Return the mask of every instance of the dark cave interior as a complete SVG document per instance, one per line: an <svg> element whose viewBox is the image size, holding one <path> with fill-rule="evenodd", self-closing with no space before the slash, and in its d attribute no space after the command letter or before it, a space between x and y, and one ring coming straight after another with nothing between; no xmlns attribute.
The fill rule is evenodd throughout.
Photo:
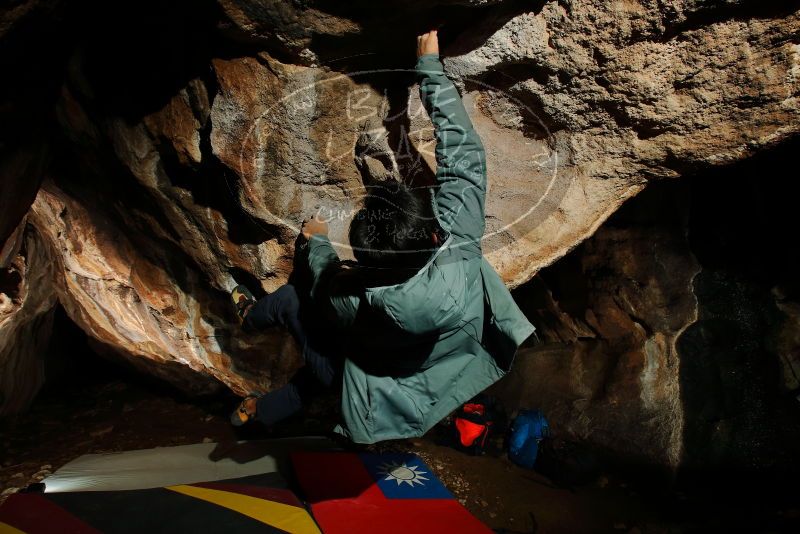
<svg viewBox="0 0 800 534"><path fill-rule="evenodd" d="M598 383L588 396L606 411L588 416L620 433L585 445L567 428L560 440L589 451L592 461L575 467L575 477L566 486L590 487L600 478L611 477L615 490L634 488L659 520L691 531L747 527L788 532L800 527L798 476L800 472L800 311L799 184L793 176L800 140L795 138L738 163L697 170L678 179L652 180L645 190L612 215L593 236L512 293L544 341L524 355L533 370L546 351L597 357ZM183 1L166 4L149 1L111 4L93 1L74 8L58 5L42 19L60 21L49 26L36 19L5 36L0 44L0 68L17 73L13 82L0 86L0 146L4 156L23 146L39 146L29 166L49 164L46 175L67 192L78 194L100 214L125 229L130 214L143 229L149 217L168 231L173 227L103 138L103 150L91 153L81 149L84 132L65 132L56 114L66 88L91 106L91 113L121 117L132 123L159 109L191 79L200 79L212 97L218 90L210 58L233 58L253 51L252 38L220 22L217 4ZM324 398L306 414L269 431L260 428L233 433L224 420L235 397L228 390L196 398L138 370L87 336L58 304L53 313L53 332L43 359L45 382L30 411L0 421L0 481L10 486L17 471L29 477L40 464L61 462L77 454L217 439L256 438L326 431L336 416L335 399ZM599 320L610 301L627 310L626 322L647 335L665 331L675 343L681 420L681 468L667 473L617 444L627 433L646 433L613 407L632 360L623 355L647 351L641 335ZM409 53L394 45L444 16L444 8L430 9L421 1L396 11L419 16L413 24L385 17L392 8L361 1L354 3L321 2L329 13L347 16L356 10L370 33L313 36L313 46L323 63L349 72L408 63ZM164 156L165 178L189 193L195 203L219 212L231 226L230 241L243 246L283 237L278 226L253 218L236 200L237 180L211 152L209 123L201 131L204 161L188 166ZM529 2L511 1L500 9L447 7L447 24L459 38L442 43L453 54L472 50L513 16L532 9ZM156 236L133 232L128 238L147 256L169 265L169 273L187 293L192 293L192 259L169 241L180 235ZM0 240L7 238L35 195L39 182L33 183L0 213ZM295 58L297 53L265 29L259 45L278 58ZM171 426L158 421L151 433L144 432L149 417L160 417L174 409L195 422ZM0 271L0 291L11 296L21 282L15 271ZM525 399L561 415L561 400L528 393ZM248 270L232 268L234 279L261 288L258 278ZM624 287L652 291L628 309ZM603 254L603 246L631 246L630 257ZM511 66L495 80L500 88L518 81L506 75L527 66ZM109 430L129 416L138 422L117 437ZM514 398L506 380L493 389L503 401ZM60 442L87 432L93 437L70 448ZM638 265L656 266L651 277L636 277ZM510 415L526 404L510 400L504 408ZM390 79L406 87L414 82L408 75ZM480 18L480 31L471 34L463 30ZM525 125L528 137L542 136L535 125ZM446 431L439 427L427 447ZM70 435L64 420L76 419ZM363 41L375 50L361 54ZM62 446L55 460L47 455ZM0 196L10 195L0 182ZM295 20L297 34L306 30Z"/></svg>
<svg viewBox="0 0 800 534"><path fill-rule="evenodd" d="M793 320L783 310L798 298L794 267L800 258L797 248L790 245L797 226L796 183L784 174L797 149L796 142L727 168L704 171L696 178L657 182L611 217L601 230L664 229L686 241L701 267L691 282L698 302L698 317L680 336L682 401L687 415L684 447L687 460L679 473L665 476L633 461L572 442L571 462L550 477L581 495L600 480L612 479L611 488L624 488L630 496L620 506L632 513L690 530L740 527L794 529L797 491L790 489L797 473L800 404L796 376L799 353L782 346L781 329ZM123 363L96 354L90 341L59 307L55 313L53 337L44 362L47 380L30 413L44 422L5 420L3 431L16 451L4 464L42 453L48 446L25 443L58 439L52 417L73 418L87 429L94 428L84 415L88 410L103 426L113 422L122 438L100 428L101 437L81 443L80 450L191 442L201 436L230 436L223 420L234 398L228 393L195 400ZM584 271L581 263L588 244L583 244L513 294L547 337L561 320L547 306L548 298L557 301L560 311L579 318L592 306L591 292L601 290ZM322 432L336 415L330 408L335 399L325 398L304 414L265 434L263 427L238 433L237 439ZM191 413L208 424L156 425L154 432L121 424L118 417L148 418L168 410ZM426 446L431 447L447 433L443 428L432 433ZM456 458L455 465L464 468L469 457ZM747 491L758 486L758 497ZM10 465L13 472L26 464ZM385 447L407 447L400 442ZM501 443L493 454L502 455Z"/></svg>

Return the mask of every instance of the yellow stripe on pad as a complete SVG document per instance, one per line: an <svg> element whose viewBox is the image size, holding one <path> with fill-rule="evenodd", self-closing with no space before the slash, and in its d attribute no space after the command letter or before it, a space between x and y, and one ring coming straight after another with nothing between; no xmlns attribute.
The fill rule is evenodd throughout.
<svg viewBox="0 0 800 534"><path fill-rule="evenodd" d="M4 522L0 521L0 534L24 534L26 533Z"/></svg>
<svg viewBox="0 0 800 534"><path fill-rule="evenodd" d="M188 485L177 485L164 488L186 495L209 502L230 509L266 524L294 534L321 534L315 522L304 508L271 501L237 493Z"/></svg>

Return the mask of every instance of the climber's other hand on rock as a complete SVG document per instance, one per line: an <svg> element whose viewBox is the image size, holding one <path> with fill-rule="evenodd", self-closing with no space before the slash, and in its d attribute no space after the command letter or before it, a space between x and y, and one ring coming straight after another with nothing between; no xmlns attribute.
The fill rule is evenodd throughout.
<svg viewBox="0 0 800 534"><path fill-rule="evenodd" d="M301 233L306 239L310 239L312 235L320 234L324 235L328 235L328 224L315 216L304 221L301 228Z"/></svg>
<svg viewBox="0 0 800 534"><path fill-rule="evenodd" d="M438 30L432 30L417 37L417 58L427 54L439 54L438 34Z"/></svg>

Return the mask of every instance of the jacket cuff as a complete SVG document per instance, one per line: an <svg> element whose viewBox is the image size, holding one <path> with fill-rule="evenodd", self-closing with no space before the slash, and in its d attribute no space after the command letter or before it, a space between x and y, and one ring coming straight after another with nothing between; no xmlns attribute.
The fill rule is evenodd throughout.
<svg viewBox="0 0 800 534"><path fill-rule="evenodd" d="M439 74L444 74L443 65L438 54L426 54L419 57L416 66L417 74L421 76Z"/></svg>
<svg viewBox="0 0 800 534"><path fill-rule="evenodd" d="M309 249L314 249L320 246L333 247L327 234L312 234L308 240L308 245Z"/></svg>

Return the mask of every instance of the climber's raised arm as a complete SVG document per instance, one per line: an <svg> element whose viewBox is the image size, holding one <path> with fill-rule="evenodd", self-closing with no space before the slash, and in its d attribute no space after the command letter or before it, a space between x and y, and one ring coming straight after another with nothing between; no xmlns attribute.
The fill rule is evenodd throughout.
<svg viewBox="0 0 800 534"><path fill-rule="evenodd" d="M322 281L331 270L337 269L340 262L340 258L334 249L328 237L328 224L314 216L302 222L301 233L307 241L308 250L307 259L311 280L310 291L312 298L317 298Z"/></svg>
<svg viewBox="0 0 800 534"><path fill-rule="evenodd" d="M440 222L445 229L460 238L479 244L485 227L484 216L484 205L486 190L486 176L485 153L482 143L469 118L456 88L445 75L439 56L437 31L432 31L418 37L416 73L419 81L421 99L434 125L436 138L437 181L438 190L434 196Z"/></svg>
<svg viewBox="0 0 800 534"><path fill-rule="evenodd" d="M301 230L302 235L307 241L307 260L311 280L310 295L317 304L326 304L325 312L330 320L340 327L347 326L354 321L357 308L357 300L353 298L351 294L341 291L341 284L337 282L337 276L341 271L342 265L340 259L328 237L328 225L317 218L313 217L304 221Z"/></svg>

